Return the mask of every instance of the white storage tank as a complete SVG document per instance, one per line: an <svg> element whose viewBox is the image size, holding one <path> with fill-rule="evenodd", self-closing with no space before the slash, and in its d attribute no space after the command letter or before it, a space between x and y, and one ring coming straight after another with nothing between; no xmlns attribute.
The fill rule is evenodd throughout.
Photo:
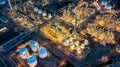
<svg viewBox="0 0 120 67"><path fill-rule="evenodd" d="M33 8L36 13L38 11L38 7L35 7Z"/></svg>
<svg viewBox="0 0 120 67"><path fill-rule="evenodd" d="M28 60L26 60L28 65L31 67L35 67L37 64L37 59L35 55L31 55L31 56L26 59Z"/></svg>
<svg viewBox="0 0 120 67"><path fill-rule="evenodd" d="M71 44L70 47L71 49L75 49L75 44Z"/></svg>
<svg viewBox="0 0 120 67"><path fill-rule="evenodd" d="M107 4L105 8L109 10L113 7L112 6L111 4Z"/></svg>
<svg viewBox="0 0 120 67"><path fill-rule="evenodd" d="M46 11L43 11L42 14L42 16L47 16L47 15Z"/></svg>
<svg viewBox="0 0 120 67"><path fill-rule="evenodd" d="M51 13L49 13L48 16L49 19L53 18L52 17Z"/></svg>
<svg viewBox="0 0 120 67"><path fill-rule="evenodd" d="M45 47L41 47L38 51L39 56L40 58L44 58L47 57L47 51Z"/></svg>
<svg viewBox="0 0 120 67"><path fill-rule="evenodd" d="M75 41L75 45L78 46L80 42L79 41Z"/></svg>
<svg viewBox="0 0 120 67"><path fill-rule="evenodd" d="M0 5L4 5L6 2L6 0L0 0Z"/></svg>
<svg viewBox="0 0 120 67"><path fill-rule="evenodd" d="M107 0L102 0L102 5L107 5L108 4Z"/></svg>
<svg viewBox="0 0 120 67"><path fill-rule="evenodd" d="M42 14L42 9L38 9L38 13L41 14Z"/></svg>
<svg viewBox="0 0 120 67"><path fill-rule="evenodd" d="M69 40L71 43L73 41L73 37L70 37Z"/></svg>
<svg viewBox="0 0 120 67"><path fill-rule="evenodd" d="M89 45L89 41L86 39L84 43L86 46Z"/></svg>
<svg viewBox="0 0 120 67"><path fill-rule="evenodd" d="M79 53L80 54L82 49L81 48L77 48L77 53Z"/></svg>
<svg viewBox="0 0 120 67"><path fill-rule="evenodd" d="M22 59L26 59L30 56L29 52L27 48L22 48L19 50L19 54Z"/></svg>
<svg viewBox="0 0 120 67"><path fill-rule="evenodd" d="M64 40L64 45L67 46L69 46L69 42L71 42L67 39Z"/></svg>
<svg viewBox="0 0 120 67"><path fill-rule="evenodd" d="M30 47L32 50L32 51L36 52L39 48L39 43L36 41L31 41L30 43Z"/></svg>
<svg viewBox="0 0 120 67"><path fill-rule="evenodd" d="M85 49L85 44L81 44L81 49Z"/></svg>

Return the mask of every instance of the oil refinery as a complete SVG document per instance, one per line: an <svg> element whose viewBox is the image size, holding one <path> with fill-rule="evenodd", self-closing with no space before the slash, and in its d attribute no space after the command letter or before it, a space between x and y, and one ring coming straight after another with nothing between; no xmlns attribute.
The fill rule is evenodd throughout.
<svg viewBox="0 0 120 67"><path fill-rule="evenodd" d="M0 67L120 67L120 0L0 0Z"/></svg>

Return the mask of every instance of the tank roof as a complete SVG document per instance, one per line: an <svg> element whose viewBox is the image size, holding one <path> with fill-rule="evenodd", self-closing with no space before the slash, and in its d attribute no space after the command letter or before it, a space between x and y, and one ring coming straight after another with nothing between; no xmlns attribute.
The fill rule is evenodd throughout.
<svg viewBox="0 0 120 67"><path fill-rule="evenodd" d="M21 55L25 53L24 52L28 50L27 48L21 48L19 51L20 56Z"/></svg>
<svg viewBox="0 0 120 67"><path fill-rule="evenodd" d="M37 59L35 55L31 55L31 56L27 58L27 62L29 63L33 63L33 62L37 61Z"/></svg>
<svg viewBox="0 0 120 67"><path fill-rule="evenodd" d="M38 51L39 54L43 54L46 53L46 48L45 47L41 47Z"/></svg>
<svg viewBox="0 0 120 67"><path fill-rule="evenodd" d="M30 44L31 47L35 47L33 46L38 45L38 42L36 41L31 41Z"/></svg>

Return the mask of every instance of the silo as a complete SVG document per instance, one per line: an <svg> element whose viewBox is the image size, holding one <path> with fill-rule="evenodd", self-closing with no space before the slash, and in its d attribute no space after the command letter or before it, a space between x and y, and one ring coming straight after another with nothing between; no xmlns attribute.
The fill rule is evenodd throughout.
<svg viewBox="0 0 120 67"><path fill-rule="evenodd" d="M30 43L30 47L32 50L32 51L36 52L39 48L39 43L36 41L31 41Z"/></svg>
<svg viewBox="0 0 120 67"><path fill-rule="evenodd" d="M44 58L47 57L47 51L45 47L41 47L38 51L39 56L40 58Z"/></svg>
<svg viewBox="0 0 120 67"><path fill-rule="evenodd" d="M28 58L30 54L29 53L29 52L27 48L22 48L19 50L19 54L22 59L27 59L27 56Z"/></svg>
<svg viewBox="0 0 120 67"><path fill-rule="evenodd" d="M26 60L28 65L31 67L35 67L37 64L37 59L35 55L31 55L31 56L26 59L28 60Z"/></svg>

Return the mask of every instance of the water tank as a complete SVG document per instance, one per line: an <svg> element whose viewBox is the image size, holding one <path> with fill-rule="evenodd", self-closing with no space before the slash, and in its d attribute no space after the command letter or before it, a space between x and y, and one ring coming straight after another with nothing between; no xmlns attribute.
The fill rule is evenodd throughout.
<svg viewBox="0 0 120 67"><path fill-rule="evenodd" d="M112 5L111 4L107 4L105 7L105 8L110 10L112 7Z"/></svg>
<svg viewBox="0 0 120 67"><path fill-rule="evenodd" d="M38 13L41 14L42 13L42 9L38 9Z"/></svg>
<svg viewBox="0 0 120 67"><path fill-rule="evenodd" d="M38 7L35 7L33 8L36 13L38 11Z"/></svg>
<svg viewBox="0 0 120 67"><path fill-rule="evenodd" d="M43 11L42 14L42 16L46 16L47 15L46 11Z"/></svg>
<svg viewBox="0 0 120 67"><path fill-rule="evenodd" d="M29 56L30 55L28 49L26 48L22 48L19 50L19 54L22 59L27 59Z"/></svg>
<svg viewBox="0 0 120 67"><path fill-rule="evenodd" d="M31 55L31 56L27 58L27 64L31 67L35 67L37 64L37 59L35 55Z"/></svg>
<svg viewBox="0 0 120 67"><path fill-rule="evenodd" d="M39 48L39 43L36 41L31 41L30 43L30 47L32 50L32 51L36 52Z"/></svg>
<svg viewBox="0 0 120 67"><path fill-rule="evenodd" d="M69 42L71 42L67 39L64 40L64 45L67 46L69 46Z"/></svg>
<svg viewBox="0 0 120 67"><path fill-rule="evenodd" d="M38 51L39 56L40 58L44 58L47 57L47 51L45 47L41 47Z"/></svg>

